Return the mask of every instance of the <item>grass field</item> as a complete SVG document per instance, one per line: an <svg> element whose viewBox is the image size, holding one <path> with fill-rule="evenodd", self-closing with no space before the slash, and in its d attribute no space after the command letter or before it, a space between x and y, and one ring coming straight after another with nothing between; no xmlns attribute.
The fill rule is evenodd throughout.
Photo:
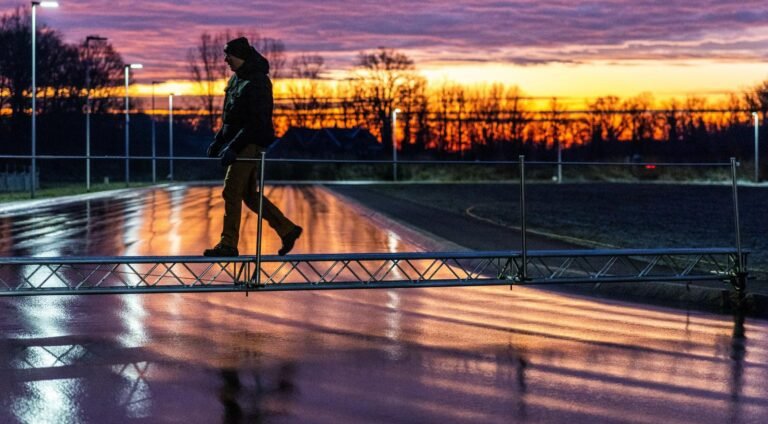
<svg viewBox="0 0 768 424"><path fill-rule="evenodd" d="M583 245L625 248L731 247L736 243L731 187L726 185L629 184L614 183L570 184L529 184L527 190L527 227L532 230L578 239ZM521 222L518 184L389 184L370 187L394 197L445 210L469 214L477 218L512 227L519 227ZM739 194L742 247L751 251L750 268L761 279L768 277L768 220L764 216L768 202L768 189L756 187L739 187Z"/></svg>

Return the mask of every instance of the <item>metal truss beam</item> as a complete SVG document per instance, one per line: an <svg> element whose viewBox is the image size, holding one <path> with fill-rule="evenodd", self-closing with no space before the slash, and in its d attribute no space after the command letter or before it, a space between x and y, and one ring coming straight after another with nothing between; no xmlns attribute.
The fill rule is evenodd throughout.
<svg viewBox="0 0 768 424"><path fill-rule="evenodd" d="M256 285L256 257L217 258L173 256L133 257L22 257L0 258L0 296L193 292L232 292L294 290L468 286L499 285L533 285L591 283L637 283L659 281L678 281L731 280L738 270L738 252L731 248L706 249L555 250L529 251L525 257L520 251L333 254L278 256L261 256L260 277ZM524 257L526 273L522 273Z"/></svg>

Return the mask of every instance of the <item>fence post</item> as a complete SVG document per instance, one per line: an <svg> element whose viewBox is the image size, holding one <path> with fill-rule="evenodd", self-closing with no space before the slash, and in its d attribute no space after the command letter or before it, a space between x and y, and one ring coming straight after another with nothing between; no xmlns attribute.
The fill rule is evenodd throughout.
<svg viewBox="0 0 768 424"><path fill-rule="evenodd" d="M519 281L524 281L528 279L527 268L527 260L526 217L526 206L525 193L526 189L525 174L525 155L519 155L520 179L520 202L521 224L521 241L522 263L522 267L518 273L518 277Z"/></svg>
<svg viewBox="0 0 768 424"><path fill-rule="evenodd" d="M265 164L265 159L266 151L262 151L260 161L259 197L258 207L257 228L257 242L256 263L255 276L256 274L255 282L256 286L260 285L261 275L261 263L262 227L264 188Z"/></svg>
<svg viewBox="0 0 768 424"><path fill-rule="evenodd" d="M733 203L734 219L736 242L737 255L738 255L736 264L737 269L732 282L736 290L743 293L743 292L746 287L746 281L748 274L742 252L742 245L740 228L739 209L737 175L736 171L737 167L736 158L732 157L730 158L731 164L732 187Z"/></svg>
<svg viewBox="0 0 768 424"><path fill-rule="evenodd" d="M563 179L562 174L562 148L561 143L562 142L558 141L557 160L558 163L557 168L557 183L561 185Z"/></svg>
<svg viewBox="0 0 768 424"><path fill-rule="evenodd" d="M169 173L168 177L169 181L173 181L174 177L173 156L173 110L173 94L169 94L169 102L168 100L169 108L169 140L168 138L169 146Z"/></svg>

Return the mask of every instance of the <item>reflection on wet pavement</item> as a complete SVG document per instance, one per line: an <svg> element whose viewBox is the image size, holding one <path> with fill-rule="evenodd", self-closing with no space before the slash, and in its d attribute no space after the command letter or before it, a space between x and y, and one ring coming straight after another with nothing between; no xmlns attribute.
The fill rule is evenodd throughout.
<svg viewBox="0 0 768 424"><path fill-rule="evenodd" d="M488 287L423 289L253 293L249 297L233 294L183 294L17 298L0 300L1 327L4 338L0 350L0 422L119 422L139 419L156 422L458 422L604 422L677 423L766 422L768 415L768 322L592 300L522 288ZM0 247L3 255L196 255L217 241L221 225L222 205L219 187L173 187L140 192L130 196L41 209L0 217ZM419 251L426 242L382 224L381 220L318 187L277 187L269 188L270 198L308 231L297 244L295 253ZM255 252L255 218L245 213L241 252ZM264 253L273 253L279 246L279 239L265 225Z"/></svg>

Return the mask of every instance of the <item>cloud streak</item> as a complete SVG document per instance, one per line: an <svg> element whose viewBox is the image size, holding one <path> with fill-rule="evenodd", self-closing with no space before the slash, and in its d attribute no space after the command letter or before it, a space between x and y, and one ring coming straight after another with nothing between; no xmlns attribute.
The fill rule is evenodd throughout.
<svg viewBox="0 0 768 424"><path fill-rule="evenodd" d="M69 41L82 40L88 34L107 36L128 62L144 62L154 78L187 78L185 55L203 31L217 32L225 29L255 31L264 36L283 39L290 53L310 53L323 55L331 68L343 68L351 65L360 51L383 46L400 49L414 57L418 63L472 61L496 62L529 65L553 62L576 63L592 61L710 59L716 61L764 61L768 55L768 3L761 1L702 0L695 2L680 0L597 0L582 2L565 0L521 1L461 1L425 0L420 2L368 0L321 2L311 0L255 1L233 1L225 2L198 0L167 2L140 0L125 1L92 0L62 3L61 10L40 12L40 19L63 33ZM0 13L10 11L21 2L0 0Z"/></svg>

